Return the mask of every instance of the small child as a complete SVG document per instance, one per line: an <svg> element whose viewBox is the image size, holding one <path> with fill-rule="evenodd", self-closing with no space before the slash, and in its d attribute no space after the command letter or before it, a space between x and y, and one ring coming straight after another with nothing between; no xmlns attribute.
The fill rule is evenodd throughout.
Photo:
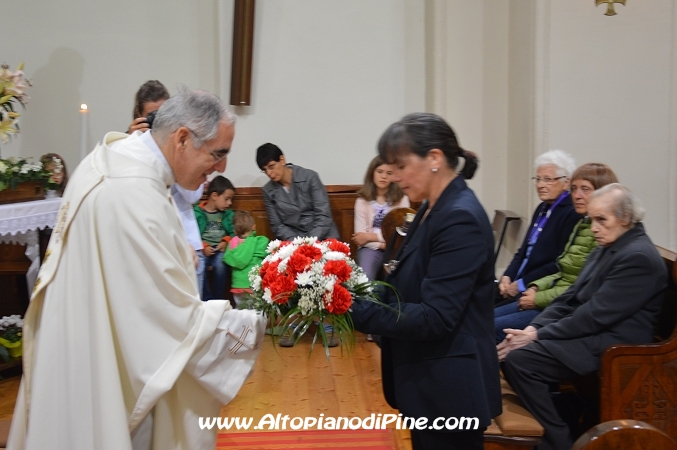
<svg viewBox="0 0 677 450"><path fill-rule="evenodd" d="M48 182L48 191L55 191L56 195L61 197L68 181L68 175L65 163L62 157L55 153L49 153L42 156L40 160L42 163L44 169L52 174Z"/></svg>
<svg viewBox="0 0 677 450"><path fill-rule="evenodd" d="M254 219L250 213L246 211L236 211L233 220L234 230L236 234L230 241L223 259L232 269L232 285L231 289L236 305L240 303L244 294L251 293L251 288L248 276L249 273L254 266L261 263L266 256L266 251L269 241L268 237L256 235Z"/></svg>
<svg viewBox="0 0 677 450"><path fill-rule="evenodd" d="M207 191L207 200L194 207L195 214L203 244L203 251L198 253L201 265L205 271L211 266L213 270L213 282L211 287L207 276L204 277L202 289L202 300L223 299L227 277L227 267L223 260L223 256L228 242L234 234L233 227L233 212L230 208L235 191L233 184L223 176L217 176L209 184Z"/></svg>

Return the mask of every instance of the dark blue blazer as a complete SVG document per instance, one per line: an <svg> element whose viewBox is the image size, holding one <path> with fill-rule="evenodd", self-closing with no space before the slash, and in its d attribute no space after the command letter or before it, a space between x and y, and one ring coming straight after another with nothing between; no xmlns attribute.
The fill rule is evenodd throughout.
<svg viewBox="0 0 677 450"><path fill-rule="evenodd" d="M495 287L493 272L493 234L485 211L462 177L458 176L447 187L422 223L421 219L427 208L427 202L423 203L396 258L399 262L394 272L385 279L396 287L401 299L401 315L379 305L358 299L353 304L352 315L356 330L382 335L382 374L384 394L389 404L407 417L426 417L431 421L438 417L478 417L481 427L489 425L491 419L501 413L501 400L497 354L493 335L493 294ZM396 294L387 288L381 299L397 308Z"/></svg>
<svg viewBox="0 0 677 450"><path fill-rule="evenodd" d="M607 248L598 247L591 253L575 283L532 321L531 325L538 329L538 342L556 358L579 374L583 375L594 372L599 367L599 355L610 346L619 343L640 344L651 343L654 329L662 303L663 293L667 286L668 277L665 264L640 223L626 232Z"/></svg>
<svg viewBox="0 0 677 450"><path fill-rule="evenodd" d="M526 286L531 282L559 271L555 260L563 251L575 225L583 217L575 212L570 195L568 195L553 210L534 246L528 261L520 277ZM543 202L535 210L521 246L503 275L510 277L511 281L515 281L519 269L526 255L529 233L532 229L538 217L547 205Z"/></svg>

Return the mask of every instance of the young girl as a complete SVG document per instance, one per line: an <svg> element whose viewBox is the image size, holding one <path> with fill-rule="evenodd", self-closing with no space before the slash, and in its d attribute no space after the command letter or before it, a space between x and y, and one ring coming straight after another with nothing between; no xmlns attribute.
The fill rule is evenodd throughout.
<svg viewBox="0 0 677 450"><path fill-rule="evenodd" d="M236 306L240 303L242 296L251 292L251 288L248 276L249 273L254 266L262 262L266 255L266 251L269 241L268 237L256 235L254 217L247 211L236 211L233 218L233 225L236 236L231 239L226 249L223 261L232 268L232 273L231 290Z"/></svg>
<svg viewBox="0 0 677 450"><path fill-rule="evenodd" d="M62 157L55 153L49 153L42 156L40 160L42 163L45 170L52 173L52 175L49 180L50 185L49 190L55 190L58 196L62 196L68 180L68 176L65 162Z"/></svg>
<svg viewBox="0 0 677 450"><path fill-rule="evenodd" d="M399 186L391 181L393 169L391 165L386 164L380 156L376 156L371 162L365 175L364 184L358 193L358 198L355 203L354 229L353 242L358 246L357 261L370 280L375 280L379 273L385 248L385 240L381 232L381 225L384 218L390 210L410 206L409 200L403 193Z"/></svg>

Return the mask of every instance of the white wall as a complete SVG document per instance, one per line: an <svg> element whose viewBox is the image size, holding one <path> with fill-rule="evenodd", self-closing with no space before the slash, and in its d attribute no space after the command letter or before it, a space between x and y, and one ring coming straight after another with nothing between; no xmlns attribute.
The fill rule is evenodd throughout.
<svg viewBox="0 0 677 450"><path fill-rule="evenodd" d="M508 5L507 1L485 0L431 0L426 3L429 49L434 57L428 59L428 110L444 117L455 131L462 147L477 153L480 159L480 168L469 184L476 191L491 218L494 209L504 209L507 201L506 185L508 90Z"/></svg>
<svg viewBox="0 0 677 450"><path fill-rule="evenodd" d="M544 96L544 107L547 118L547 148L561 148L572 152L579 164L594 161L605 162L613 168L622 183L631 188L643 201L647 211L645 223L648 232L655 243L677 249L677 107L677 37L677 2L673 0L629 1L626 6L616 5L617 16L605 16L603 6L593 10L586 2L552 0L542 19L549 35L549 46L543 49L543 56L548 62L544 75L548 80Z"/></svg>
<svg viewBox="0 0 677 450"><path fill-rule="evenodd" d="M386 126L408 112L423 109L425 87L423 1L387 0L322 0L258 0L256 7L252 107L236 108L239 119L233 150L226 173L237 186L259 185L266 181L256 166L254 157L257 146L269 141L280 145L290 161L317 170L326 184L361 183L367 164L375 154L375 143ZM90 108L89 147L93 146L108 130L125 130L131 120L134 92L147 79L159 79L174 93L179 84L219 93L228 102L229 91L233 1L189 2L174 0L116 1L112 2L80 0L48 2L31 0L3 4L3 16L16 18L2 23L6 38L0 42L1 57L13 67L25 60L25 70L34 85L28 92L32 99L21 119L22 132L18 139L2 148L3 155L37 156L50 151L64 155L71 170L79 160L79 103L86 102Z"/></svg>
<svg viewBox="0 0 677 450"><path fill-rule="evenodd" d="M604 16L605 7L594 8L594 2L573 2L569 0L428 0L427 5L428 48L435 56L428 60L428 105L431 110L444 116L454 127L463 146L478 152L481 158L480 170L471 184L488 210L508 208L528 218L538 202L531 180L535 156L555 147L571 152L579 165L592 160L607 163L616 171L621 181L635 191L645 204L647 212L645 223L654 243L676 249L677 242L677 0L629 1L627 6L616 5L618 16Z"/></svg>

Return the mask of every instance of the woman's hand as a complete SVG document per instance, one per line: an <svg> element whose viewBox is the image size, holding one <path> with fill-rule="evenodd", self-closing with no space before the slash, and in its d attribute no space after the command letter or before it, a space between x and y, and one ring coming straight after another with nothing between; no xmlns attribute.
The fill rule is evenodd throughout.
<svg viewBox="0 0 677 450"><path fill-rule="evenodd" d="M532 326L527 326L524 330L508 329L503 330L506 334L506 338L501 343L497 345L497 349L499 361L503 361L510 351L523 347L532 342L537 340L537 329Z"/></svg>
<svg viewBox="0 0 677 450"><path fill-rule="evenodd" d="M365 245L366 243L375 241L378 239L375 239L376 234L374 233L358 232L359 233L354 233L352 237L352 241L358 246L360 247Z"/></svg>
<svg viewBox="0 0 677 450"><path fill-rule="evenodd" d="M149 129L149 125L146 121L146 117L140 117L135 119L134 119L129 128L128 133L130 134L138 130L145 131Z"/></svg>
<svg viewBox="0 0 677 450"><path fill-rule="evenodd" d="M225 241L221 241L216 247L215 252L224 252L227 244Z"/></svg>
<svg viewBox="0 0 677 450"><path fill-rule="evenodd" d="M204 255L209 257L213 255L214 255L215 251L213 247L209 246L207 246L203 248L203 251Z"/></svg>
<svg viewBox="0 0 677 450"><path fill-rule="evenodd" d="M536 309L535 298L536 293L538 288L531 287L524 292L518 301L518 308L521 310L525 310Z"/></svg>
<svg viewBox="0 0 677 450"><path fill-rule="evenodd" d="M498 286L499 288L499 292L504 298L508 297L507 291L511 283L511 279L507 276L503 276L500 281Z"/></svg>

